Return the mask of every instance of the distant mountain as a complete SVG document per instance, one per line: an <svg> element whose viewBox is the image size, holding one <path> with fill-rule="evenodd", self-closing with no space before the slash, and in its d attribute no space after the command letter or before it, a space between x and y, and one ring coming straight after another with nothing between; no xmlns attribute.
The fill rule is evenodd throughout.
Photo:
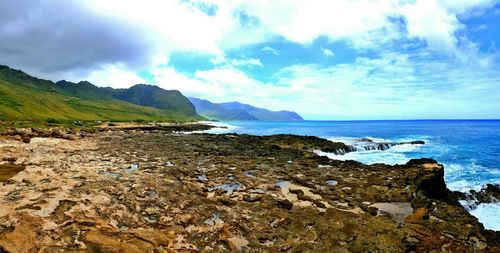
<svg viewBox="0 0 500 253"><path fill-rule="evenodd" d="M178 91L167 91L155 86L145 85L137 85L128 89L100 88L88 82L75 83L64 81L60 81L56 83L31 76L19 70L15 70L0 64L0 120L46 120L50 119L61 120L118 120L122 121L139 120L193 120L202 119L197 113L192 103Z"/></svg>
<svg viewBox="0 0 500 253"><path fill-rule="evenodd" d="M259 120L244 110L231 110L226 109L219 104L213 103L207 100L195 98L188 98L194 105L198 114L202 115L207 118L215 120Z"/></svg>
<svg viewBox="0 0 500 253"><path fill-rule="evenodd" d="M294 112L288 111L272 111L237 102L221 103L213 103L207 100L197 98L189 97L189 99L194 105L198 114L213 120L251 120L274 121L302 121L303 119L301 116Z"/></svg>

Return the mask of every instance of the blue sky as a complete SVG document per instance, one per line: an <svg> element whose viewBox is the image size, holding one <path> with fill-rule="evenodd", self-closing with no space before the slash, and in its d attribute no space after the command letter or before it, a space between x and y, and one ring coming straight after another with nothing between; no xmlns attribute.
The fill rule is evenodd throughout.
<svg viewBox="0 0 500 253"><path fill-rule="evenodd" d="M166 89L178 89L186 95L203 98L216 102L238 101L277 110L294 110L308 119L433 119L500 118L500 53L500 2L493 0L340 0L336 1L264 0L247 1L211 0L172 0L120 1L108 0L68 1L62 4L43 0L24 7L19 14L0 18L0 57L7 60L1 64L10 65L53 80L88 80L100 86L127 87L137 83L155 84ZM46 29L48 35L32 36L34 30L41 31ZM12 0L6 0L4 6L19 4ZM75 21L67 22L69 16ZM67 16L61 16L62 9Z"/></svg>

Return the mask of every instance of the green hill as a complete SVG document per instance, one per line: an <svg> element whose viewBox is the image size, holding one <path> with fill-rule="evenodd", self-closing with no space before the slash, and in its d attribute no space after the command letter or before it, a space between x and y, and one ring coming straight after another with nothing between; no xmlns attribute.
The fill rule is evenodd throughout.
<svg viewBox="0 0 500 253"><path fill-rule="evenodd" d="M166 110L174 110L192 116L196 116L196 110L193 104L180 92L176 90L165 90L153 85L138 84L128 89L120 90L114 97L136 104L140 105L153 107Z"/></svg>
<svg viewBox="0 0 500 253"><path fill-rule="evenodd" d="M87 82L81 82L77 84L63 81L56 84L50 81L36 78L18 70L14 70L6 66L0 66L0 120L6 121L27 120L43 120L54 119L59 121L82 120L86 121L97 120L127 121L134 120L194 120L201 119L194 110L185 109L194 106L179 92L175 93L183 97L188 103L182 103L181 98L171 103L171 107L162 107L156 108L152 105L146 106L119 99L123 91L109 88L99 88ZM165 100L171 97L164 97Z"/></svg>

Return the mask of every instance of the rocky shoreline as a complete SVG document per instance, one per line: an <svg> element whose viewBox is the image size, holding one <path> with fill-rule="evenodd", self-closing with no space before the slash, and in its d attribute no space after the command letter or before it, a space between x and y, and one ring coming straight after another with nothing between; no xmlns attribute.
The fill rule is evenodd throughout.
<svg viewBox="0 0 500 253"><path fill-rule="evenodd" d="M211 126L191 125L109 126L78 131L63 129L52 130L12 129L4 132L0 138L0 171L17 169L11 178L7 173L0 187L0 252L278 252L500 252L500 232L487 230L459 204L460 194L448 191L444 181L444 167L431 159L412 160L404 165L366 165L352 161L337 161L315 154L314 150L337 153L349 151L348 145L319 138L288 135L271 136L187 134L181 132L205 130ZM492 187L488 192L498 194Z"/></svg>

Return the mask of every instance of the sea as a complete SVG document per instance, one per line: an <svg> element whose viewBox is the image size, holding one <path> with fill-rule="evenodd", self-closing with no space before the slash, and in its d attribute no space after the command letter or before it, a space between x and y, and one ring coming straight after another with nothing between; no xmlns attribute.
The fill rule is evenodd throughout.
<svg viewBox="0 0 500 253"><path fill-rule="evenodd" d="M348 160L354 160L367 164L379 163L392 164L403 164L413 158L432 158L445 166L445 181L449 190L467 192L473 189L479 191L487 184L500 184L500 120L400 120L394 121L378 120L376 121L310 121L288 122L246 121L219 122L214 124L226 128L214 128L208 132L215 133L234 133L258 135L291 134L316 136L357 146L364 145L361 139L369 139L375 142L401 142L419 140L425 141L425 145L397 145L383 151L379 150L364 150L361 146L358 151L340 155L321 153L333 159ZM462 205L484 225L488 229L500 231L500 200L493 203L475 205L461 201Z"/></svg>

